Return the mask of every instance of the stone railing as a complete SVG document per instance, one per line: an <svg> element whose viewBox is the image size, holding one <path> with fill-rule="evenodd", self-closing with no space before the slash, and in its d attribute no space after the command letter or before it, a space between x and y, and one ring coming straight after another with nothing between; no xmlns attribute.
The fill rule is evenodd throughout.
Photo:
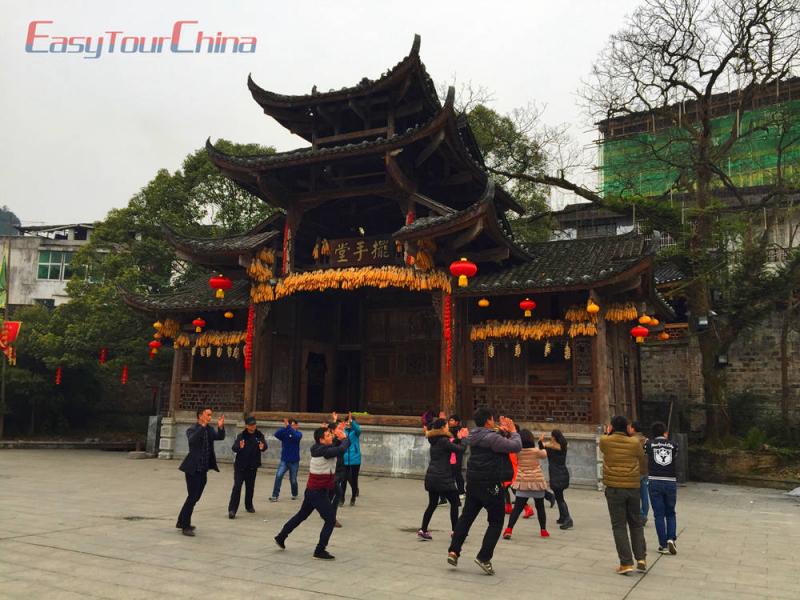
<svg viewBox="0 0 800 600"><path fill-rule="evenodd" d="M178 404L178 410L196 410L202 406L209 406L217 413L241 413L244 409L244 383L200 382L181 382Z"/></svg>

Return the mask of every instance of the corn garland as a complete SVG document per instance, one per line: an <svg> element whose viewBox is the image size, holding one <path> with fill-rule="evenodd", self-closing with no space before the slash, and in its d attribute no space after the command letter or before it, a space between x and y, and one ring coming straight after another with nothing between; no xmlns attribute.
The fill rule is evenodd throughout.
<svg viewBox="0 0 800 600"><path fill-rule="evenodd" d="M159 330L159 333L165 338L175 338L179 331L180 326L178 322L172 319L166 318L162 326Z"/></svg>
<svg viewBox="0 0 800 600"><path fill-rule="evenodd" d="M595 324L597 323L597 314L589 314L585 306L573 305L565 312L565 320L573 322L589 322Z"/></svg>
<svg viewBox="0 0 800 600"><path fill-rule="evenodd" d="M568 332L568 336L571 338L578 336L596 336L597 332L597 329L595 324L588 322L575 322L570 325Z"/></svg>
<svg viewBox="0 0 800 600"><path fill-rule="evenodd" d="M624 303L614 303L609 305L606 310L604 317L607 321L614 322L622 322L634 320L638 318L638 312L633 302L626 302Z"/></svg>
<svg viewBox="0 0 800 600"><path fill-rule="evenodd" d="M242 331L208 331L196 336L194 342L194 346L201 348L211 347L236 346L245 342L246 332ZM187 347L193 344L191 340L186 334L181 334L174 342L174 347Z"/></svg>
<svg viewBox="0 0 800 600"><path fill-rule="evenodd" d="M518 339L522 341L531 340L536 341L551 337L564 335L564 323L560 321L548 320L532 321L508 320L506 321L489 321L482 324L472 325L470 333L470 340L474 342L494 338L507 338Z"/></svg>
<svg viewBox="0 0 800 600"><path fill-rule="evenodd" d="M571 349L569 343L569 342L565 345L564 354L564 359L566 360L570 360L571 358Z"/></svg>
<svg viewBox="0 0 800 600"><path fill-rule="evenodd" d="M250 278L258 282L266 282L273 277L273 272L272 267L275 261L274 251L266 248L262 248L257 255L252 259L247 271Z"/></svg>
<svg viewBox="0 0 800 600"><path fill-rule="evenodd" d="M551 353L552 347L549 338L546 342L544 349L544 357L548 357Z"/></svg>
<svg viewBox="0 0 800 600"><path fill-rule="evenodd" d="M420 272L410 268L389 266L372 267L337 269L325 269L291 274L279 281L274 288L265 283L256 283L251 290L251 300L255 303L268 302L289 296L299 292L322 291L329 289L353 290L365 287L373 287L383 289L393 287L409 289L415 291L441 290L449 294L451 290L450 276L440 271Z"/></svg>

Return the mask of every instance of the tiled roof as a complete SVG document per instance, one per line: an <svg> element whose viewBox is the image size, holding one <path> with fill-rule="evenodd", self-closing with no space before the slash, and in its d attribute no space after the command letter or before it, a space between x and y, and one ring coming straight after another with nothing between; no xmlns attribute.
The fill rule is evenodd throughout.
<svg viewBox="0 0 800 600"><path fill-rule="evenodd" d="M275 230L269 230L254 234L245 234L216 238L196 238L180 235L165 224L162 228L167 241L177 248L191 254L204 255L237 255L254 251L280 234Z"/></svg>
<svg viewBox="0 0 800 600"><path fill-rule="evenodd" d="M656 284L664 284L679 281L686 279L686 275L674 264L669 262L665 262L656 265L654 269L654 277Z"/></svg>
<svg viewBox="0 0 800 600"><path fill-rule="evenodd" d="M571 289L584 289L610 279L634 267L654 254L642 235L628 235L538 243L526 247L532 259L522 264L491 273L479 274L469 282L469 288L462 288L453 293L465 294L522 291L539 291Z"/></svg>
<svg viewBox="0 0 800 600"><path fill-rule="evenodd" d="M250 280L233 280L231 289L227 290L223 299L216 299L214 291L209 286L207 276L191 283L180 289L168 294L145 296L121 289L120 292L125 303L138 311L154 314L166 314L172 312L185 312L208 311L247 308L250 301Z"/></svg>

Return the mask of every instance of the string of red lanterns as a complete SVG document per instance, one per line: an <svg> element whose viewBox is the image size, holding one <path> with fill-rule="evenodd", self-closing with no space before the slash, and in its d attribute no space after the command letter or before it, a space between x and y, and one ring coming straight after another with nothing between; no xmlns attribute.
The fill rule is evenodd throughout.
<svg viewBox="0 0 800 600"><path fill-rule="evenodd" d="M253 345L254 334L255 308L253 303L251 301L248 311L248 316L244 354L244 366L245 370L249 371L252 365Z"/></svg>
<svg viewBox="0 0 800 600"><path fill-rule="evenodd" d="M445 340L446 369L449 371L452 364L452 315L451 296L447 294L443 294L442 301L442 316L443 336Z"/></svg>

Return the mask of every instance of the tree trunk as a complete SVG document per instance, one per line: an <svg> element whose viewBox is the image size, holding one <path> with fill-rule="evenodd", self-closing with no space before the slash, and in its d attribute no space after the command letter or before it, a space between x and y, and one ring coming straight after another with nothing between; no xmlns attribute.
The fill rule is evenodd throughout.
<svg viewBox="0 0 800 600"><path fill-rule="evenodd" d="M780 402L782 422L788 426L789 422L789 410L791 395L791 389L789 385L789 363L788 340L794 307L793 304L793 299L790 294L789 300L783 315L780 332L780 341L779 345L780 353L781 385L781 397Z"/></svg>

